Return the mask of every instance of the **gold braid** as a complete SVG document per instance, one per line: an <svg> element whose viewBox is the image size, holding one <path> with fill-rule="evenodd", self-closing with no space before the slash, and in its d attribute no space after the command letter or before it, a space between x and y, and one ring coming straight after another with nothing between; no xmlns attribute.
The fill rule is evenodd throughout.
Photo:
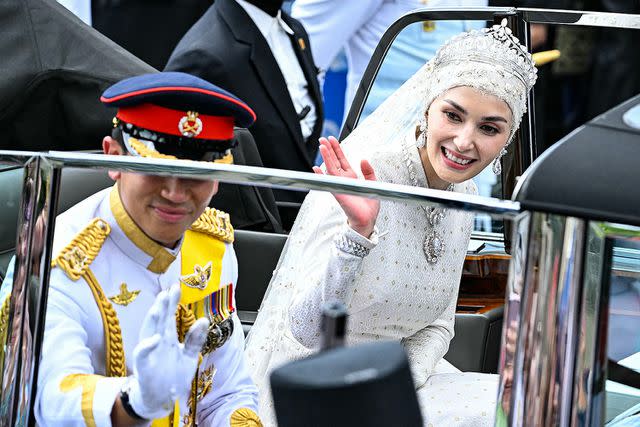
<svg viewBox="0 0 640 427"><path fill-rule="evenodd" d="M137 139L129 137L129 143L134 150L142 157L148 158L167 159L177 159L175 156L162 154L155 150L151 149Z"/></svg>
<svg viewBox="0 0 640 427"><path fill-rule="evenodd" d="M225 242L234 242L234 232L228 213L207 207L202 215L191 225L190 229L194 231L199 232L213 236Z"/></svg>
<svg viewBox="0 0 640 427"><path fill-rule="evenodd" d="M176 324L177 328L178 338L180 342L184 342L184 339L190 327L194 324L196 320L195 315L191 309L187 307L182 304L179 304L176 313Z"/></svg>
<svg viewBox="0 0 640 427"><path fill-rule="evenodd" d="M110 227L108 223L100 218L96 218L66 246L52 262L52 267L58 266L74 281L79 279L98 254L106 238L110 232Z"/></svg>
<svg viewBox="0 0 640 427"><path fill-rule="evenodd" d="M167 159L174 160L178 158L172 155L163 154L155 150L151 149L137 139L130 137L129 142L130 146L142 157L150 158ZM225 156L219 159L214 160L213 163L233 164L233 157L230 151ZM185 158L180 160L186 160Z"/></svg>
<svg viewBox="0 0 640 427"><path fill-rule="evenodd" d="M190 307L179 303L176 312L176 323L178 338L180 342L184 342L185 337L191 326L195 323L196 319L194 312L192 311ZM190 395L187 402L187 413L182 416L183 420L183 425L186 427L191 427L195 425L194 420L195 406L197 402L197 385L198 371L197 369L191 386ZM202 359L201 355L198 364L198 369ZM173 420L173 412L169 419Z"/></svg>
<svg viewBox="0 0 640 427"><path fill-rule="evenodd" d="M102 318L105 338L106 375L112 377L126 377L126 368L121 329L117 315L111 303L104 294L97 279L89 267L98 254L105 240L111 231L108 223L100 218L96 218L69 243L52 262L52 266L59 266L67 275L71 279L75 281L82 277L87 283L93 295Z"/></svg>
<svg viewBox="0 0 640 427"><path fill-rule="evenodd" d="M88 268L83 276L89 285L97 304L103 320L105 336L106 370L106 375L110 377L123 377L127 376L121 329L117 315L112 305L103 293L95 275Z"/></svg>

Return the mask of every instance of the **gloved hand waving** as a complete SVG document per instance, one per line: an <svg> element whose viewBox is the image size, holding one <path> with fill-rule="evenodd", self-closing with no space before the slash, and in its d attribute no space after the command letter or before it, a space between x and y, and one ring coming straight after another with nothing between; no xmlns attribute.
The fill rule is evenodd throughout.
<svg viewBox="0 0 640 427"><path fill-rule="evenodd" d="M129 401L131 406L138 415L149 420L165 417L172 412L176 399L185 405L198 364L199 352L205 341L209 325L208 319L202 318L196 321L187 332L183 343L179 343L176 327L176 311L180 297L180 285L176 284L167 291L161 291L143 321L138 344L134 350L134 371L129 383Z"/></svg>

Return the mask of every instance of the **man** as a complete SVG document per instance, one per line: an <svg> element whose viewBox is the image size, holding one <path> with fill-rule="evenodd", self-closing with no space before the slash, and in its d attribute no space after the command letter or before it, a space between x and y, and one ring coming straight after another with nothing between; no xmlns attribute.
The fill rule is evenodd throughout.
<svg viewBox="0 0 640 427"><path fill-rule="evenodd" d="M238 268L232 244L234 234L227 214L206 207L219 186L217 181L143 175L129 172L109 171L117 185L92 195L57 218L46 322L35 409L39 426L75 425L116 426L144 425L154 420L154 425L261 426L256 414L257 392L244 365L242 328L235 311L234 289ZM101 99L106 105L118 107L113 135L102 140L105 154L221 162L230 162L234 123L246 128L255 120L255 114L243 101L207 82L182 73L153 73L126 79L106 89ZM5 283L12 283L13 265Z"/></svg>
<svg viewBox="0 0 640 427"><path fill-rule="evenodd" d="M301 171L311 171L318 149L318 143L323 121L322 99L307 35L300 23L281 11L283 0L216 0L203 16L187 33L176 47L169 60L165 70L183 71L198 76L235 93L251 105L259 117L250 130L257 144L264 166L268 167ZM273 192L281 206L287 202L301 202L305 193L279 190ZM282 217L284 223L293 222L287 219Z"/></svg>

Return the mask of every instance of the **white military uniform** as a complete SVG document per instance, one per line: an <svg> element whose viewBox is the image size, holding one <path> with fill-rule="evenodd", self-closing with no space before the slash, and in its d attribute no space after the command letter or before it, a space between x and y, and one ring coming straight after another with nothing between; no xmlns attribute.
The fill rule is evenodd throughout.
<svg viewBox="0 0 640 427"><path fill-rule="evenodd" d="M178 328L183 334L196 317L207 315L214 323L224 318L234 325L233 332L222 346L212 351L203 351L189 408L196 409L196 421L199 426L260 425L255 413L257 406L257 391L245 367L244 340L241 324L234 310L235 302L233 291L237 278L237 262L232 244L233 232L226 214L210 209L190 228L200 232L188 231L175 250L170 250L152 241L135 225L122 206L117 187L94 194L58 217L54 242L54 267L51 272L42 357L40 365L35 411L37 422L44 426L109 426L112 407L125 381L124 376L131 374L133 355L144 318L159 292L178 282L182 283L181 306L178 311ZM191 410L186 414L174 414L173 419L154 420L153 425L184 425L193 420ZM186 252L189 233L200 241L202 250ZM185 263L195 256L195 274L185 275ZM12 283L13 261L5 283Z"/></svg>

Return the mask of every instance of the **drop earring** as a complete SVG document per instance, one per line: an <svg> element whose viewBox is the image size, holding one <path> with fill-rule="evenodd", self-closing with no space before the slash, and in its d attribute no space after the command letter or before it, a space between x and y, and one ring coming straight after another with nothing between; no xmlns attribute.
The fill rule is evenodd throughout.
<svg viewBox="0 0 640 427"><path fill-rule="evenodd" d="M419 149L425 146L427 141L427 121L425 116L423 116L420 121L418 127L419 125L419 134L416 141L416 145Z"/></svg>
<svg viewBox="0 0 640 427"><path fill-rule="evenodd" d="M507 152L506 148L502 148L500 152L497 157L493 160L492 165L492 170L495 175L500 175L502 171L501 160L504 155L508 153Z"/></svg>

